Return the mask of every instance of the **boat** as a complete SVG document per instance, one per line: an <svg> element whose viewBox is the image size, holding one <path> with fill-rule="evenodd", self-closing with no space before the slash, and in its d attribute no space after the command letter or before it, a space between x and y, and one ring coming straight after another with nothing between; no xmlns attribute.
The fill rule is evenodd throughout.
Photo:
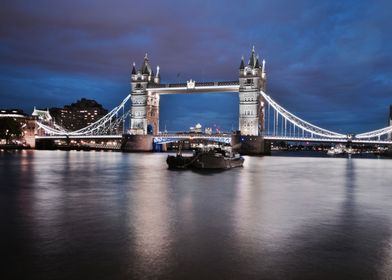
<svg viewBox="0 0 392 280"><path fill-rule="evenodd" d="M194 151L191 156L183 156L181 151L176 155L168 155L167 162L169 169L228 169L236 167L243 167L244 158L237 153L233 153L231 149L227 148L202 148Z"/></svg>

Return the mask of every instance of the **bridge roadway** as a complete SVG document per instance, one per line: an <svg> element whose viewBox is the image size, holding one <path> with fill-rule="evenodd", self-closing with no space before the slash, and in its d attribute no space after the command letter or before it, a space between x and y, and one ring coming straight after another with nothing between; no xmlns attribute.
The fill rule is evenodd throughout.
<svg viewBox="0 0 392 280"><path fill-rule="evenodd" d="M40 136L36 135L35 138L35 139L39 140L40 139L46 139L50 140L50 139L54 140L67 139L110 139L122 139L122 135L56 135Z"/></svg>
<svg viewBox="0 0 392 280"><path fill-rule="evenodd" d="M392 141L378 140L354 139L344 139L334 138L336 139L328 138L310 138L312 137L305 138L299 137L277 136L264 136L264 140L277 141L302 142L308 142L331 143L346 143L350 142L356 144L373 144L388 145L392 145ZM167 135L160 135L154 137L154 143L160 144L173 142L183 140L199 139L203 139L213 141L230 144L231 142L231 134L227 134L219 135L215 134L209 135L186 135L188 134L180 135L175 134L171 135Z"/></svg>
<svg viewBox="0 0 392 280"><path fill-rule="evenodd" d="M266 140L275 141L279 141L300 142L310 142L331 143L346 143L350 142L356 144L373 144L388 145L392 145L392 141L390 139L389 141L385 140L378 140L356 139L342 139L336 138L338 139L326 138L309 138L311 137L306 138L298 137L276 136L264 136L265 141Z"/></svg>
<svg viewBox="0 0 392 280"><path fill-rule="evenodd" d="M387 145L392 145L392 140L378 140L356 139L344 139L338 138L334 139L328 138L312 138L310 137L306 138L299 137L277 136L264 136L264 140L277 141L302 142L334 143L346 143L350 142L356 144L364 144ZM232 135L230 134L213 134L209 135L201 134L161 134L163 135L158 135L153 138L154 143L158 144L162 144L184 140L206 140L223 143L230 144ZM113 139L122 139L122 135L89 135L85 136L69 135L53 135L51 136L35 136L36 140L43 139L50 139L54 140L59 139Z"/></svg>
<svg viewBox="0 0 392 280"><path fill-rule="evenodd" d="M277 141L302 142L308 142L331 143L348 143L350 142L356 144L373 144L388 145L392 145L392 141L380 140L353 139L342 139L337 138L333 139L329 138L310 138L312 137L305 138L299 137L277 136L264 136L264 140ZM218 142L230 144L232 135L230 134L215 134L209 135L201 134L203 135L174 134L172 135L169 134L165 135L154 136L154 143L160 144L173 142L183 140L202 139Z"/></svg>
<svg viewBox="0 0 392 280"><path fill-rule="evenodd" d="M205 140L222 143L229 144L231 143L231 139L232 135L230 134L213 134L209 135L203 134L171 134L173 135L167 134L162 134L164 135L159 135L154 137L153 141L157 144L162 144L180 141L185 140Z"/></svg>

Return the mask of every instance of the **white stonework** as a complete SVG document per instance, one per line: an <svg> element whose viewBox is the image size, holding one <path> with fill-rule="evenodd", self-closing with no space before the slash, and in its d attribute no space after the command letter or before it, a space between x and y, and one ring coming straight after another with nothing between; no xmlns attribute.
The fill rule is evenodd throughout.
<svg viewBox="0 0 392 280"><path fill-rule="evenodd" d="M140 134L144 135L148 133L148 128L150 125L154 129L153 133L157 134L159 127L159 94L151 94L147 91L147 87L151 85L156 85L160 83L159 67L157 67L157 74L154 76L146 53L142 67L139 71L136 71L135 64L133 64L131 79L132 93L131 99L132 103L131 111L130 134Z"/></svg>
<svg viewBox="0 0 392 280"><path fill-rule="evenodd" d="M248 65L245 65L243 59L242 60L240 68L239 86L239 129L242 135L249 135L256 136L261 135L264 123L263 109L264 103L260 94L260 90L266 91L265 61L260 67L258 59L256 56L253 49Z"/></svg>
<svg viewBox="0 0 392 280"><path fill-rule="evenodd" d="M146 100L147 100L146 96L132 96L131 99L133 105L144 105L146 104Z"/></svg>
<svg viewBox="0 0 392 280"><path fill-rule="evenodd" d="M195 80L194 82L191 78L191 80L187 81L187 88L190 89L194 89L195 87Z"/></svg>

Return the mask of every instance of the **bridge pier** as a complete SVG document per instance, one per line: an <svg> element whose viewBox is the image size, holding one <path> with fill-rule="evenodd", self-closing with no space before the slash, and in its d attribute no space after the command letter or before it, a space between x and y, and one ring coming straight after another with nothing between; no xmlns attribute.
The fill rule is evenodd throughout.
<svg viewBox="0 0 392 280"><path fill-rule="evenodd" d="M122 140L121 150L127 152L152 152L153 150L153 135L130 135L126 134L128 135L123 135Z"/></svg>
<svg viewBox="0 0 392 280"><path fill-rule="evenodd" d="M271 143L269 140L265 140L263 136L248 136L237 134L236 134L232 136L231 143L233 150L243 155L271 155Z"/></svg>
<svg viewBox="0 0 392 280"><path fill-rule="evenodd" d="M53 139L35 139L35 149L40 150L55 150L56 148L55 144Z"/></svg>

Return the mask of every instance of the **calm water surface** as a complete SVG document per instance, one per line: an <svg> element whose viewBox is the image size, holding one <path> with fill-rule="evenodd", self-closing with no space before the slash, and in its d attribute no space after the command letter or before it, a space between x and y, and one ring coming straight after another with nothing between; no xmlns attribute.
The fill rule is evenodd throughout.
<svg viewBox="0 0 392 280"><path fill-rule="evenodd" d="M246 157L244 168L217 173L200 173L189 171L170 171L166 169L165 154L131 154L100 152L23 151L19 152L0 152L0 228L2 264L0 279L392 279L392 160L380 159L310 158L304 157Z"/></svg>

